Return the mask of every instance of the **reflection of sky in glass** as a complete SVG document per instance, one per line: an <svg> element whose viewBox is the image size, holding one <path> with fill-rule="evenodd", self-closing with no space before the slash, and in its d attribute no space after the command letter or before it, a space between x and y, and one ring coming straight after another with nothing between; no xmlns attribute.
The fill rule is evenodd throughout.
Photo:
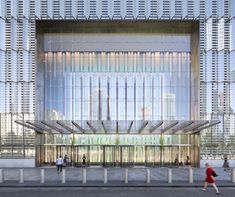
<svg viewBox="0 0 235 197"><path fill-rule="evenodd" d="M65 119L69 120L73 119L80 120L138 120L177 119L190 119L189 110L190 102L189 98L190 90L190 77L189 73L190 61L190 53L161 53L157 52L153 53L122 52L94 53L85 52L81 53L77 52L73 53L68 52L64 53L58 52L56 53L46 53L45 74L45 96L44 104L39 102L39 109L43 110L43 105L45 108L45 119ZM38 89L43 91L43 84L40 89L40 80L38 84ZM42 100L39 96L38 100ZM42 117L37 118L42 119Z"/></svg>

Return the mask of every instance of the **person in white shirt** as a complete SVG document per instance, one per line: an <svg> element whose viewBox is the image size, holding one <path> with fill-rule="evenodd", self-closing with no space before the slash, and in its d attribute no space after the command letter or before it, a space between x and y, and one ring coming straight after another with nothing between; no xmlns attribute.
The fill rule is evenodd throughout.
<svg viewBox="0 0 235 197"><path fill-rule="evenodd" d="M56 161L57 171L58 173L62 172L62 170L63 160L61 156L59 156Z"/></svg>

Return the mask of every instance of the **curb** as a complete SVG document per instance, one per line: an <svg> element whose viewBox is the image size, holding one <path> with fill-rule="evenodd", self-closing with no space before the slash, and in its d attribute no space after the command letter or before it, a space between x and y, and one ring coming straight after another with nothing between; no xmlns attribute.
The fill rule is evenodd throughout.
<svg viewBox="0 0 235 197"><path fill-rule="evenodd" d="M177 184L160 184L156 185L146 184L117 184L119 185L111 184L67 184L26 184L28 185L20 184L8 184L4 185L0 185L0 188L76 188L118 188L122 187L127 188L134 188L138 187L151 188L202 188L203 186L203 184L193 184L189 185ZM218 187L223 188L235 187L235 184L217 184Z"/></svg>

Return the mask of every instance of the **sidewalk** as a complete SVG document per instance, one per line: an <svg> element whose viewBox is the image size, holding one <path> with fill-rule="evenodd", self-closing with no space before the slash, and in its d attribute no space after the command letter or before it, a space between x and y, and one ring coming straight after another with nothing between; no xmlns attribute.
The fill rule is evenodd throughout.
<svg viewBox="0 0 235 197"><path fill-rule="evenodd" d="M190 184L186 182L178 182L172 183L170 184L166 182L164 183L155 181L148 184L143 182L137 182L133 181L126 184L123 182L110 182L106 184L105 184L101 182L91 181L93 182L88 182L84 184L77 182L71 182L63 184L59 182L53 182L41 184L37 182L27 182L20 184L17 182L5 182L1 184L0 183L0 188L3 187L14 187L12 188L19 187L26 187L30 188L41 187L156 187L163 188L161 187L189 188L193 188L197 187L199 188L203 187L203 182L196 182L192 184ZM235 183L227 182L219 181L221 182L217 182L218 187L235 187Z"/></svg>
<svg viewBox="0 0 235 197"><path fill-rule="evenodd" d="M205 175L205 168L193 168L193 183L189 183L189 168L172 168L172 183L168 183L168 168L145 168L142 167L128 168L128 183L125 183L125 168L107 168L107 183L104 183L104 168L86 168L86 183L81 183L84 177L83 170L85 168L65 168L65 183L62 183L62 173L57 174L56 169L51 167L49 168L25 168L23 174L24 182L19 184L20 176L20 170L18 169L7 168L3 169L4 181L3 183L0 183L0 187L69 187L202 187L204 181ZM226 172L221 168L215 168L216 173L220 176L216 177L218 186L223 187L234 187L235 183L232 183L231 178L231 171ZM45 171L44 183L40 183L41 177L41 169L44 169ZM151 170L150 171L150 181L148 184L146 175L147 169Z"/></svg>

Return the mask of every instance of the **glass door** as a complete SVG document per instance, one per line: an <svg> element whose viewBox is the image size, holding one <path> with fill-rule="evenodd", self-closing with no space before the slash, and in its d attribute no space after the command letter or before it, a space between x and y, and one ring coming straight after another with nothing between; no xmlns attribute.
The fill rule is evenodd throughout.
<svg viewBox="0 0 235 197"><path fill-rule="evenodd" d="M36 148L36 166L40 166L45 165L45 149L44 151L45 147L46 146L41 145L37 145Z"/></svg>
<svg viewBox="0 0 235 197"><path fill-rule="evenodd" d="M72 164L73 157L72 152L72 147L70 146L64 145L60 145L62 146L56 146L56 157L57 159L60 155L64 160L65 155L67 155L67 161L66 166L71 166Z"/></svg>
<svg viewBox="0 0 235 197"><path fill-rule="evenodd" d="M162 148L162 166L166 166L167 167L171 166L172 161L171 148L170 146L165 146L160 148Z"/></svg>
<svg viewBox="0 0 235 197"><path fill-rule="evenodd" d="M51 145L45 145L43 150L44 152L45 160L45 164L54 165L55 165L55 162L57 157L56 150L55 151L56 147L57 146Z"/></svg>
<svg viewBox="0 0 235 197"><path fill-rule="evenodd" d="M187 158L188 155L190 159L190 147L188 146L182 146L181 144L179 152L180 153L179 157L180 155L180 165L183 166L185 165Z"/></svg>
<svg viewBox="0 0 235 197"><path fill-rule="evenodd" d="M90 146L90 150L89 154L90 158L89 161L90 161L90 165L102 165L102 161L103 155L102 147L100 146Z"/></svg>
<svg viewBox="0 0 235 197"><path fill-rule="evenodd" d="M79 167L83 166L82 165L82 160L84 154L86 158L86 165L89 165L89 147L87 146L74 146L73 151L73 158L74 166Z"/></svg>
<svg viewBox="0 0 235 197"><path fill-rule="evenodd" d="M134 146L123 146L119 147L121 148L121 166L125 167L126 166L133 166L134 164Z"/></svg>
<svg viewBox="0 0 235 197"><path fill-rule="evenodd" d="M171 149L171 165L175 166L179 166L180 164L180 159L179 150L179 146L172 146Z"/></svg>
<svg viewBox="0 0 235 197"><path fill-rule="evenodd" d="M160 157L161 152L160 151L160 147L154 146L146 146L146 165L149 166L160 166L161 162Z"/></svg>
<svg viewBox="0 0 235 197"><path fill-rule="evenodd" d="M134 165L145 165L146 161L145 154L145 146L135 146L134 149Z"/></svg>
<svg viewBox="0 0 235 197"><path fill-rule="evenodd" d="M116 160L115 158L116 150L115 146L110 146L107 145L103 146L103 165L106 166L115 166Z"/></svg>

